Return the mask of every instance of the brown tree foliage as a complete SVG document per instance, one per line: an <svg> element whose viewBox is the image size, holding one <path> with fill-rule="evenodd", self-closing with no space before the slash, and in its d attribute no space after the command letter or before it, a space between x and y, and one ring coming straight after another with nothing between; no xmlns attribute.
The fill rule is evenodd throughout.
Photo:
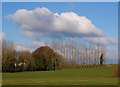
<svg viewBox="0 0 120 87"><path fill-rule="evenodd" d="M53 70L59 67L60 67L60 58L58 53L54 52L55 51L47 46L42 46L44 47L41 47L35 50L32 54L32 55L34 58L36 66L36 70L46 70L44 71L49 70Z"/></svg>
<svg viewBox="0 0 120 87"><path fill-rule="evenodd" d="M2 42L2 70L6 72L6 71L10 72L14 72L15 66L14 65L16 58L16 52L14 43L12 41L8 41L4 40Z"/></svg>

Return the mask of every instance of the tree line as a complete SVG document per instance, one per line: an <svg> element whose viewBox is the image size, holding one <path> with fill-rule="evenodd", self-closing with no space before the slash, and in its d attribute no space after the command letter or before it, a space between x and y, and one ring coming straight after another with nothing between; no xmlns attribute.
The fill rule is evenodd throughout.
<svg viewBox="0 0 120 87"><path fill-rule="evenodd" d="M35 50L36 51L30 52L29 50L23 51L25 50L17 51L16 48L15 44L11 41L2 40L2 71L5 72L11 72L28 71L40 71L53 70L65 68L74 68L82 66L97 65L101 65L105 64L105 47L102 45L88 42L84 41L66 40L61 41L59 40L54 40L48 43L46 41L46 45Z"/></svg>
<svg viewBox="0 0 120 87"><path fill-rule="evenodd" d="M105 46L98 43L94 43L86 41L80 40L74 40L68 39L63 41L57 40L55 40L50 43L49 44L49 48L50 46L53 50L54 48L54 51L60 54L60 56L61 54L63 58L62 59L63 64L61 65L64 67L76 67L77 65L80 66L80 65L82 66L86 65L84 66L93 65L104 65L105 63Z"/></svg>

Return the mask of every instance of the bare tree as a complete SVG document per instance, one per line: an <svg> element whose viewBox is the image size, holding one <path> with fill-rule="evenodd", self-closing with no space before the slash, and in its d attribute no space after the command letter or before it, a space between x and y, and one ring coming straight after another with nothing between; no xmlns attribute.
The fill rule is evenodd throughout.
<svg viewBox="0 0 120 87"><path fill-rule="evenodd" d="M6 41L5 38L2 42L2 63L3 67L2 65L3 71L7 71L14 72L15 68L14 64L16 59L15 57L16 57L15 45L14 44L12 41Z"/></svg>

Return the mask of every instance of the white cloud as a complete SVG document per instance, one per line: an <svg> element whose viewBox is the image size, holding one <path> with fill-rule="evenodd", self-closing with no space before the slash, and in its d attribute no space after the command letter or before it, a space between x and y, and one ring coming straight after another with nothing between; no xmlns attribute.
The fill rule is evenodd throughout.
<svg viewBox="0 0 120 87"><path fill-rule="evenodd" d="M16 49L17 51L21 51L25 50L23 51L27 50L32 52L34 50L30 47L26 46L22 44L16 44Z"/></svg>
<svg viewBox="0 0 120 87"><path fill-rule="evenodd" d="M94 43L98 43L104 45L117 45L118 44L118 40L112 38L104 37L91 37L93 38L86 37L88 38L83 38L83 40L87 40L93 42Z"/></svg>
<svg viewBox="0 0 120 87"><path fill-rule="evenodd" d="M98 36L103 34L103 32L95 27L95 26L89 19L84 16L80 16L77 14L73 12L64 12L60 14L56 13L55 13L44 7L42 8L37 8L33 10L20 9L15 12L14 14L10 15L9 16L10 19L13 20L22 31L21 31L23 35L38 37L38 36L45 37L52 37L56 38L65 37L74 37L91 36Z"/></svg>
<svg viewBox="0 0 120 87"><path fill-rule="evenodd" d="M33 41L31 45L33 46L42 47L40 46L45 46L45 43L43 42L37 41Z"/></svg>
<svg viewBox="0 0 120 87"><path fill-rule="evenodd" d="M6 35L4 32L0 32L0 40L5 39Z"/></svg>
<svg viewBox="0 0 120 87"><path fill-rule="evenodd" d="M43 46L47 45L43 42L37 41L32 41L28 44L30 45L20 44L16 44L16 49L17 51L28 50L32 52L33 51L38 48L42 46Z"/></svg>
<svg viewBox="0 0 120 87"><path fill-rule="evenodd" d="M106 54L105 52L106 56L106 62L109 63L118 63L118 47L114 47L114 48L109 46L109 47L106 48Z"/></svg>

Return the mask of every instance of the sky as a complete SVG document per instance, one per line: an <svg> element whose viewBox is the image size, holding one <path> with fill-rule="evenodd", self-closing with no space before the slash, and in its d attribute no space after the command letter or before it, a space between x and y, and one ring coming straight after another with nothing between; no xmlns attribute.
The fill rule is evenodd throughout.
<svg viewBox="0 0 120 87"><path fill-rule="evenodd" d="M3 37L1 38L6 38L7 40L11 40L17 45L17 49L23 49L34 50L36 46L37 47L44 44L45 41L50 41L54 39L57 39L62 40L65 38L82 39L94 42L98 42L105 45L107 49L107 58L109 58L109 62L108 60L107 63L115 63L117 62L118 54L118 3L116 2L79 2L75 3L71 2L60 2L62 3L54 2L18 2L3 2L2 5L2 31L1 33Z"/></svg>

